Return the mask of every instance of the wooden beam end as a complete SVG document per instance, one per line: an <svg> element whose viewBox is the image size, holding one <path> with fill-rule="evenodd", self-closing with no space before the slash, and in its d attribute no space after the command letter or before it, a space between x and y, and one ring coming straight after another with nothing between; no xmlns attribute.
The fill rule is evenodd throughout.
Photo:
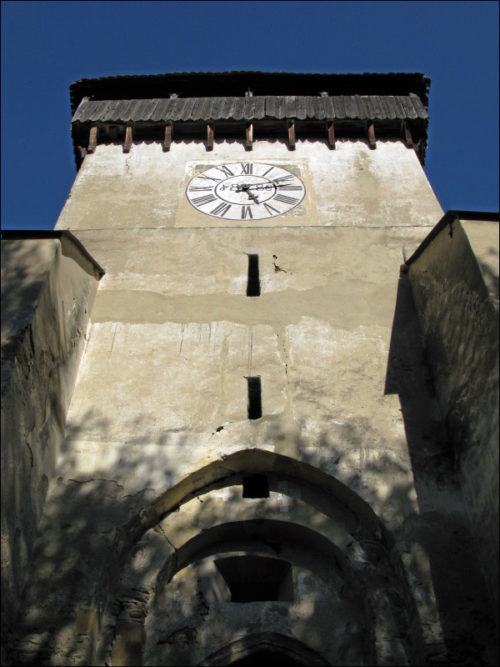
<svg viewBox="0 0 500 667"><path fill-rule="evenodd" d="M368 124L368 140L370 149L376 149L376 141L374 123L372 122Z"/></svg>
<svg viewBox="0 0 500 667"><path fill-rule="evenodd" d="M170 123L165 126L165 132L163 146L163 151L166 152L170 151L171 144L172 140L172 124Z"/></svg>
<svg viewBox="0 0 500 667"><path fill-rule="evenodd" d="M402 131L405 144L407 148L414 148L414 143L411 131L408 126L406 122L403 122L402 127Z"/></svg>
<svg viewBox="0 0 500 667"><path fill-rule="evenodd" d="M94 153L97 145L98 131L98 127L93 125L90 129L89 136L89 141L87 151L89 153Z"/></svg>
<svg viewBox="0 0 500 667"><path fill-rule="evenodd" d="M214 128L213 123L208 123L207 126L207 134L206 149L207 151L211 151L213 150L214 138Z"/></svg>
<svg viewBox="0 0 500 667"><path fill-rule="evenodd" d="M245 150L249 151L252 150L253 144L253 123L249 123L246 128L246 133Z"/></svg>
<svg viewBox="0 0 500 667"><path fill-rule="evenodd" d="M335 136L334 125L333 121L329 121L327 124L327 130L328 144L330 149L333 150L335 149Z"/></svg>
<svg viewBox="0 0 500 667"><path fill-rule="evenodd" d="M295 134L295 124L293 120L289 122L288 129L288 146L289 150L295 150L295 143L296 139Z"/></svg>
<svg viewBox="0 0 500 667"><path fill-rule="evenodd" d="M125 139L123 147L123 153L129 153L131 149L133 140L133 137L132 126L128 125L126 128L125 135Z"/></svg>

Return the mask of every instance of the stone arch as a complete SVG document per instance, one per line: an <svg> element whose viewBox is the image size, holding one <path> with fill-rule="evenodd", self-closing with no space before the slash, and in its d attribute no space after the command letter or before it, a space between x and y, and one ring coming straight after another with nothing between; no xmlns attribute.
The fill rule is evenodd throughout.
<svg viewBox="0 0 500 667"><path fill-rule="evenodd" d="M148 531L193 498L217 489L242 483L243 476L251 474L263 474L283 480L295 481L305 490L313 490L311 497L312 506L320 497L329 501L329 512L337 519L347 521L349 532L361 546L373 571L382 567L394 582L388 595L392 596L389 606L394 608L393 613L408 646L406 653L421 654L422 633L419 619L401 561L392 548L394 540L368 503L336 478L311 465L283 455L256 448L239 450L221 458L191 473L160 495L150 504L118 530L103 569L103 574L97 588L94 600L98 621L97 638L107 609L108 600L112 599L118 583L119 574L133 545Z"/></svg>
<svg viewBox="0 0 500 667"><path fill-rule="evenodd" d="M368 544L389 539L389 534L385 531L382 523L370 506L360 496L334 477L307 463L279 454L256 448L240 450L225 456L191 473L160 495L156 499L119 529L116 535L111 553L115 565L120 564L130 548L143 534L191 499L215 489L240 483L244 474L269 474L278 476L283 479L297 480L305 487L310 486L331 499L339 510L338 516L344 515L353 519L357 527L353 530L352 522L349 527L351 533L355 532L360 539Z"/></svg>
<svg viewBox="0 0 500 667"><path fill-rule="evenodd" d="M314 554L312 566L321 578L328 579L328 572L334 571L337 576L344 580L348 580L357 592L360 583L344 553L334 544L318 532L292 522L263 519L248 520L221 524L200 533L188 541L179 549L170 555L156 577L156 596L175 574L192 563L211 555L227 552L241 551L262 553L266 552L272 555L281 557L306 567L311 567L311 560L307 554ZM288 553L291 546L294 550L294 556L290 557Z"/></svg>
<svg viewBox="0 0 500 667"><path fill-rule="evenodd" d="M230 665L251 656L255 653L263 651L271 653L278 653L299 664L310 665L319 667L328 664L321 655L297 639L273 632L251 634L230 643L208 656L200 662L201 667L216 667L220 665Z"/></svg>
<svg viewBox="0 0 500 667"><path fill-rule="evenodd" d="M168 664L199 664L205 650L209 656L236 637L243 638L244 652L237 658L242 660L259 651L268 653L274 651L296 664L309 664L308 654L286 650L305 641L313 651L323 651L329 660L341 659L343 649L337 637L342 636L342 643L351 643L361 664L374 664L371 593L363 584L362 573L354 569L341 550L321 534L310 528L288 521L254 519L222 524L202 531L169 556L157 576L156 585L148 606L144 637L144 650L149 662ZM262 602L250 602L250 617L246 617L244 608L235 612L233 599L223 597L214 599L209 594L214 576L220 577L213 558L223 554L258 554L270 560L275 558L292 566L293 574L293 592L290 598L268 597ZM253 633L266 631L285 632L284 644L258 646L258 641L245 642L249 622ZM177 644L177 635L186 627L192 628L193 635ZM183 617L184 604L179 605L179 593L192 601L186 605L188 610ZM228 614L224 630L220 628L221 608ZM184 646L184 642L198 646L194 655ZM328 628L339 627L345 623L344 631L328 632ZM176 575L186 568L191 570L187 579L184 572L179 580ZM255 605L262 605L256 617ZM310 664L328 664L323 661L314 661ZM305 570L307 585L303 585ZM218 664L231 664L232 660Z"/></svg>

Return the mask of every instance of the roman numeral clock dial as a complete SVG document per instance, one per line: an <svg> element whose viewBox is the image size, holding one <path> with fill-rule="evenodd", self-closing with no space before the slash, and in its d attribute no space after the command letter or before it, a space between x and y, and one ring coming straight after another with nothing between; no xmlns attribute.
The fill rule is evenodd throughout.
<svg viewBox="0 0 500 667"><path fill-rule="evenodd" d="M201 213L222 219L251 221L270 218L287 213L298 205L305 197L305 186L299 177L284 168L263 163L247 162L237 162L211 167L192 178L187 187L186 195L190 203Z"/></svg>

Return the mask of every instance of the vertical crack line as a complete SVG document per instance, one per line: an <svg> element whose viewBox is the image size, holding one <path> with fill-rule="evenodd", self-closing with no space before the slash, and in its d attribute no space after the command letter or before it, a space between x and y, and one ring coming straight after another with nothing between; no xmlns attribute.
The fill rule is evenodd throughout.
<svg viewBox="0 0 500 667"><path fill-rule="evenodd" d="M118 323L116 323L114 327L114 329L112 341L110 351L110 356L111 356L114 346L116 334L117 333Z"/></svg>
<svg viewBox="0 0 500 667"><path fill-rule="evenodd" d="M89 316L89 319L87 323L87 328L86 332L85 339L86 340L81 360L83 361L87 352L88 347L92 336L93 329L91 321Z"/></svg>
<svg viewBox="0 0 500 667"><path fill-rule="evenodd" d="M285 326L275 332L277 339L278 354L284 369L285 377L285 397L286 411L292 419L293 416L292 403L292 397L290 387L290 381L288 372L289 360L289 349L288 332Z"/></svg>
<svg viewBox="0 0 500 667"><path fill-rule="evenodd" d="M33 468L34 466L34 458L32 449L28 441L26 441L26 444L28 448L30 456L30 467Z"/></svg>
<svg viewBox="0 0 500 667"><path fill-rule="evenodd" d="M217 338L217 321L213 322L212 342L212 354L216 354Z"/></svg>
<svg viewBox="0 0 500 667"><path fill-rule="evenodd" d="M184 340L184 331L185 325L183 324L181 324L181 338L179 350L179 354L182 353L183 344Z"/></svg>
<svg viewBox="0 0 500 667"><path fill-rule="evenodd" d="M61 336L62 342L65 348L67 343L66 338L66 333L65 312L65 307L64 300L61 300L62 317L61 322Z"/></svg>
<svg viewBox="0 0 500 667"><path fill-rule="evenodd" d="M252 375L252 367L253 345L253 326L249 326L248 347L248 364L247 375L250 376Z"/></svg>
<svg viewBox="0 0 500 667"><path fill-rule="evenodd" d="M227 334L223 338L220 356L219 377L219 401L215 418L218 423L222 423L224 421L225 407L226 403L224 386L225 374L229 352L229 342Z"/></svg>

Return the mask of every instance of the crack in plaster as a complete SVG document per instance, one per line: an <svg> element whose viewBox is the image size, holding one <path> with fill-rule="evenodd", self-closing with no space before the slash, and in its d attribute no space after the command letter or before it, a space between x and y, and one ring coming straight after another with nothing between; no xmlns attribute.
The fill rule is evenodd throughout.
<svg viewBox="0 0 500 667"><path fill-rule="evenodd" d="M224 336L221 348L219 369L219 400L215 417L216 424L223 422L224 412L225 412L226 398L224 386L224 379L228 361L229 351L229 335L224 333Z"/></svg>
<svg viewBox="0 0 500 667"><path fill-rule="evenodd" d="M284 390L285 392L285 414L294 421L295 421L293 413L292 393L290 390L290 379L288 373L288 366L290 358L290 351L287 327L282 327L278 329L275 329L275 334L277 338L277 345L279 357L284 368L285 376Z"/></svg>
<svg viewBox="0 0 500 667"><path fill-rule="evenodd" d="M114 484L119 488L124 489L124 486L116 481L117 480L102 478L92 478L83 480L79 480L71 478L68 478L68 482L73 482L79 484L83 484L92 483L98 481L108 482Z"/></svg>
<svg viewBox="0 0 500 667"><path fill-rule="evenodd" d="M247 373L248 377L252 377L252 368L253 346L253 325L250 325L248 329L248 369Z"/></svg>

